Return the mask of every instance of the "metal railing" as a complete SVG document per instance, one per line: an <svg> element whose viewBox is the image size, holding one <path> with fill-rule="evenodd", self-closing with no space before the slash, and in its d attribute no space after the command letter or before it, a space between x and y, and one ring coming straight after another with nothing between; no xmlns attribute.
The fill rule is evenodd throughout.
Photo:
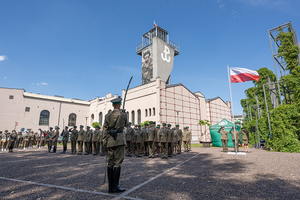
<svg viewBox="0 0 300 200"><path fill-rule="evenodd" d="M145 41L138 44L136 44L136 53L138 53L143 49L152 44L150 40L149 41ZM166 43L168 44L172 47L173 47L177 55L178 53L179 55L180 49L180 45L173 42L169 40L170 41Z"/></svg>

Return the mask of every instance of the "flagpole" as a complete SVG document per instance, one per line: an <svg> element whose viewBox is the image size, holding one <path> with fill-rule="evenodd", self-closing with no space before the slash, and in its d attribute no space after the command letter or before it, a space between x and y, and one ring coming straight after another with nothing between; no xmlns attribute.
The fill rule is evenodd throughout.
<svg viewBox="0 0 300 200"><path fill-rule="evenodd" d="M234 129L235 141L235 149L237 155L237 145L236 138L237 140L236 135L236 133L234 119L233 103L232 97L231 86L231 81L230 77L229 66L227 65L228 76L229 86L230 93L231 103L231 109L233 116L233 125Z"/></svg>

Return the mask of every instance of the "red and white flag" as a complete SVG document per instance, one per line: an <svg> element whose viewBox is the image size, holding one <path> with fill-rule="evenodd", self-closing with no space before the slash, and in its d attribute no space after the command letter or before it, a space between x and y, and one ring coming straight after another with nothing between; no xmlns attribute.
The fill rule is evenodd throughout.
<svg viewBox="0 0 300 200"><path fill-rule="evenodd" d="M158 26L156 24L154 20L154 27Z"/></svg>
<svg viewBox="0 0 300 200"><path fill-rule="evenodd" d="M18 126L18 121L15 121L15 126Z"/></svg>
<svg viewBox="0 0 300 200"><path fill-rule="evenodd" d="M254 70L250 70L245 68L230 68L230 75L231 83L236 83L249 81L254 80L258 82L259 78L259 76L258 72Z"/></svg>

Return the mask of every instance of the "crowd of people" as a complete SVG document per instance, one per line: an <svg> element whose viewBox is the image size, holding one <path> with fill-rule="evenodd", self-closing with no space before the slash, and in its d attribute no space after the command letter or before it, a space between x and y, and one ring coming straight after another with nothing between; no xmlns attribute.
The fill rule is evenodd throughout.
<svg viewBox="0 0 300 200"><path fill-rule="evenodd" d="M37 148L41 149L47 147L49 153L56 153L58 141L63 143L63 151L60 153L66 153L67 149L67 143L71 141L71 154L84 155L98 155L103 156L106 154L105 141L103 141L103 130L97 125L93 131L88 125L84 131L84 126L80 125L79 130L77 130L77 126L73 126L73 128L65 127L63 131L59 131L60 127L51 128L47 131L31 132L26 131L22 133L14 130L10 132L6 129L4 132L0 131L0 150L12 153L14 149L27 150L33 148ZM161 157L166 159L182 152L182 145L185 152L192 150L191 149L191 131L189 131L189 127L184 127L183 130L179 129L179 125L177 125L173 128L171 128L171 124L162 123L162 126L153 124L155 122L150 122L149 124L145 123L143 128L141 125L133 125L129 122L127 127L123 131L126 144L125 148L127 157L131 157L134 155L138 157L147 156L150 158L154 158L156 156Z"/></svg>

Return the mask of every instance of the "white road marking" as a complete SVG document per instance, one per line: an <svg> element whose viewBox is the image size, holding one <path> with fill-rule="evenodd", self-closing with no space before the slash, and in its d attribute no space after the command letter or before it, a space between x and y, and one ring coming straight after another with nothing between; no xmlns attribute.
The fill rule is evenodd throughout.
<svg viewBox="0 0 300 200"><path fill-rule="evenodd" d="M117 200L121 198L126 198L126 194L127 195L132 192L145 185L154 180L167 173L183 164L198 156L200 154L198 154L194 156L173 167L154 177L138 185L133 188L112 199L113 200Z"/></svg>
<svg viewBox="0 0 300 200"><path fill-rule="evenodd" d="M0 179L10 181L25 183L29 184L42 186L56 188L78 192L88 193L102 195L116 197L117 195L107 193L91 191L79 189L72 188L60 186L48 184L39 183L28 181L21 180L8 178L2 177L0 177ZM122 198L134 200L139 200L141 199L130 197L122 197Z"/></svg>

